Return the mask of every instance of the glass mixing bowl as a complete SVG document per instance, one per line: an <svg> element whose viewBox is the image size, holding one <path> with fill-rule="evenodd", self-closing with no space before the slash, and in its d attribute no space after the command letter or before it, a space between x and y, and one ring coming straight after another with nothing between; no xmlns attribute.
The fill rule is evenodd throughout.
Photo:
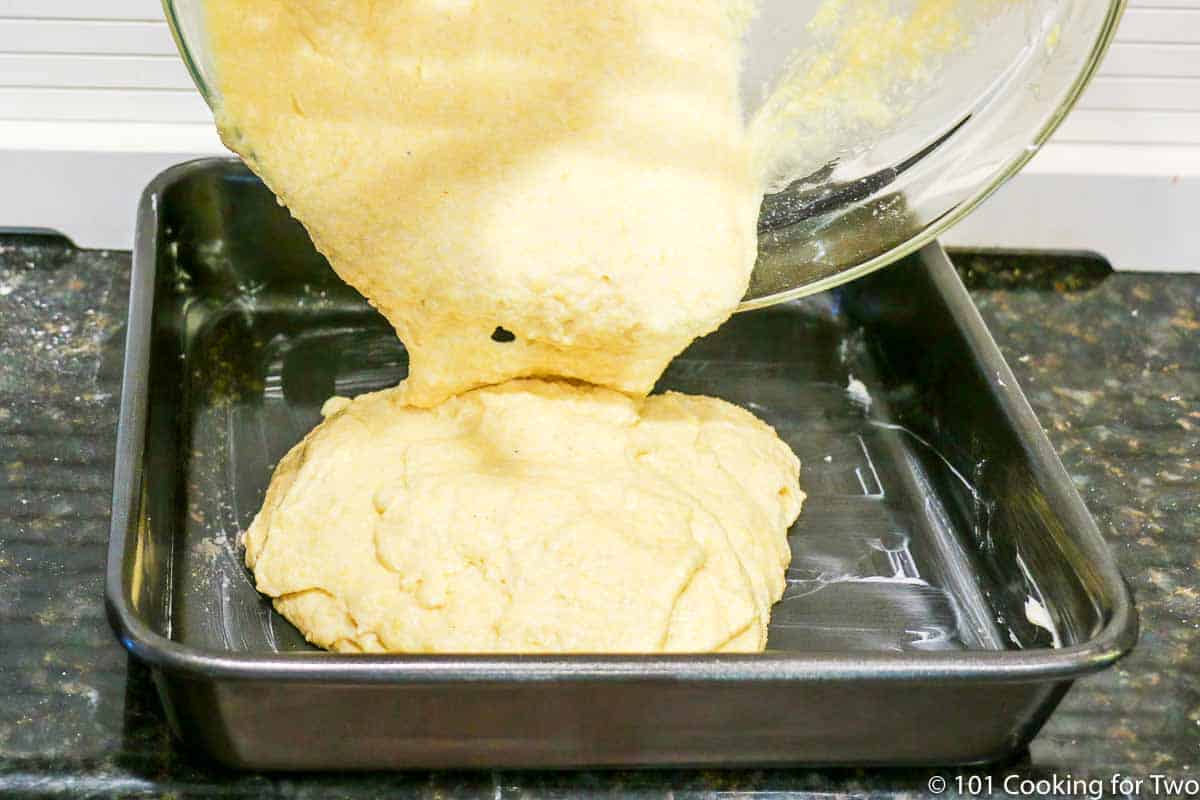
<svg viewBox="0 0 1200 800"><path fill-rule="evenodd" d="M1065 117L1099 64L1124 8L1123 0L758 0L748 26L742 89L745 111L768 181L760 218L760 254L742 309L756 308L827 289L891 263L930 241L978 205L1029 160ZM204 26L204 0L164 0L166 15L190 73L211 108L220 103Z"/></svg>

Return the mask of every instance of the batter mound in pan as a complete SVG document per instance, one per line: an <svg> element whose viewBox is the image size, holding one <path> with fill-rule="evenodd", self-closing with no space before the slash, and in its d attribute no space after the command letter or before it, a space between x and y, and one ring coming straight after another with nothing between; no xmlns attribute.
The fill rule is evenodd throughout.
<svg viewBox="0 0 1200 800"><path fill-rule="evenodd" d="M671 394L635 399L612 390L539 380L521 380L465 393L429 410L405 405L402 391L392 389L326 404L326 419L280 462L263 508L246 536L247 559L261 592L316 645L344 652L645 652L756 651L764 648L771 605L780 598L790 554L785 534L801 509L797 459L770 427L740 408L717 399Z"/></svg>

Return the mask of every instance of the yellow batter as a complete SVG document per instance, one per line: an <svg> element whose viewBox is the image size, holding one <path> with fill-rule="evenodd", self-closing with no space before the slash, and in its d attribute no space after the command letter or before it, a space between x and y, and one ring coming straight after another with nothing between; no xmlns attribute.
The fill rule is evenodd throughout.
<svg viewBox="0 0 1200 800"><path fill-rule="evenodd" d="M205 0L219 91L218 125L227 144L244 157L302 222L341 277L361 291L393 324L412 358L403 394L408 403L428 407L464 390L522 376L564 376L645 395L674 355L728 318L745 292L756 255L756 225L761 196L738 99L740 40L747 17L744 0L602 0Z"/></svg>
<svg viewBox="0 0 1200 800"><path fill-rule="evenodd" d="M387 315L410 352L410 375L399 388L330 404L330 416L281 462L245 544L259 590L316 645L348 652L617 652L761 650L790 556L785 536L801 505L797 459L766 424L719 400L671 395L644 399L673 355L726 320L744 293L755 258L759 191L738 99L739 41L748 16L741 0L206 0L221 101L216 113L222 134L303 223L337 272ZM588 385L520 378L572 378Z"/></svg>
<svg viewBox="0 0 1200 800"><path fill-rule="evenodd" d="M409 407L396 389L327 403L327 419L280 463L264 506L246 537L247 560L275 607L320 646L347 652L578 652L755 651L764 648L771 605L780 598L790 554L785 534L801 509L797 459L771 428L747 412L718 399L670 394L637 400L608 389L526 379L469 392L428 410Z"/></svg>

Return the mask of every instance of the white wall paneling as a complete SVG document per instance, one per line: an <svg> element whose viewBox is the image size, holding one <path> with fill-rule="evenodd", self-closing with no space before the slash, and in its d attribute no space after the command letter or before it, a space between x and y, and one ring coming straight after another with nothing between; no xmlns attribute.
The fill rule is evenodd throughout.
<svg viewBox="0 0 1200 800"><path fill-rule="evenodd" d="M118 55L102 54L13 53L0 53L0 87L42 89L86 87L90 88L115 89L134 87L141 89L170 89L180 91L190 91L192 84L181 60L177 58L127 54Z"/></svg>
<svg viewBox="0 0 1200 800"><path fill-rule="evenodd" d="M1026 169L944 238L948 244L965 246L1092 250L1106 256L1117 269L1200 271L1200 171L1200 0L1132 0L1111 50L1095 80L1051 142Z"/></svg>
<svg viewBox="0 0 1200 800"><path fill-rule="evenodd" d="M1119 270L1200 272L1200 147L1172 145L1054 144L1047 145L1028 167L984 204L942 238L946 244L962 247L991 247L1042 250L1079 250L1100 253Z"/></svg>
<svg viewBox="0 0 1200 800"><path fill-rule="evenodd" d="M47 228L62 231L82 246L124 248L131 246L137 201L145 185L163 168L194 157L225 152L212 128L211 115L195 90L178 56L158 0L0 0L0 226Z"/></svg>
<svg viewBox="0 0 1200 800"><path fill-rule="evenodd" d="M0 52L30 53L95 54L93 53L174 56L175 48L165 20L118 20L0 17ZM45 0L49 5L56 0Z"/></svg>

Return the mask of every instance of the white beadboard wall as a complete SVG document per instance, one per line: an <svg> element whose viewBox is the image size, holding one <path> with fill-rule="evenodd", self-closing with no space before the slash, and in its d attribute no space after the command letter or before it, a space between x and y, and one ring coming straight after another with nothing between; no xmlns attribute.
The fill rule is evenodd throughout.
<svg viewBox="0 0 1200 800"><path fill-rule="evenodd" d="M59 229L83 246L129 248L136 200L145 184L164 167L195 156L225 152L212 129L211 118L179 61L158 0L0 0L0 227ZM1200 270L1200 168L1200 0L1132 0L1115 43L1097 79L1054 139L1025 171L945 238L954 245L1096 250L1122 269Z"/></svg>

